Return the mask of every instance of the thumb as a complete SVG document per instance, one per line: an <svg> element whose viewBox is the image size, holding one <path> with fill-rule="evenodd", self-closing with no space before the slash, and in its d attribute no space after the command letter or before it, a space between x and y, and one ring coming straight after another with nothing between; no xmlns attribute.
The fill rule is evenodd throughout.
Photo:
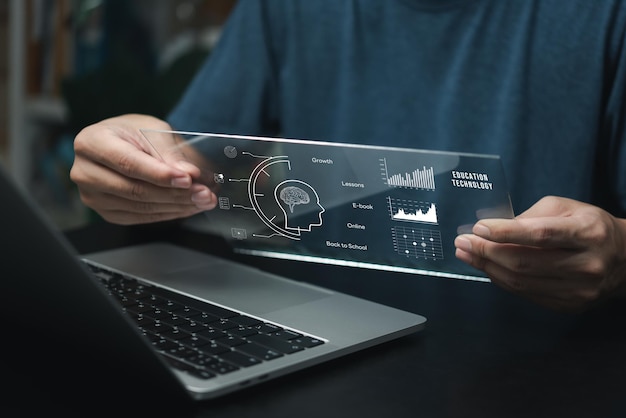
<svg viewBox="0 0 626 418"><path fill-rule="evenodd" d="M189 152L185 152L186 149L189 150L185 140L175 131L169 131L145 129L139 129L147 143L147 148L152 156L171 166L179 169L189 174L192 178L196 178L200 176L200 170L194 162L192 157Z"/></svg>

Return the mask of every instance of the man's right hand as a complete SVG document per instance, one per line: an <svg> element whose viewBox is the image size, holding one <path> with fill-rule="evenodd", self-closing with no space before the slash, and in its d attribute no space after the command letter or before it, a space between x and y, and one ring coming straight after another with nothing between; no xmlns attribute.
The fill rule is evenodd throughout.
<svg viewBox="0 0 626 418"><path fill-rule="evenodd" d="M215 208L217 200L215 194L205 185L195 182L200 176L200 169L184 159L179 161L166 163L152 156L139 129L172 130L168 123L148 115L127 114L98 122L81 130L74 140L75 159L69 176L77 186L83 203L94 210L109 222L127 225L163 221L186 217Z"/></svg>

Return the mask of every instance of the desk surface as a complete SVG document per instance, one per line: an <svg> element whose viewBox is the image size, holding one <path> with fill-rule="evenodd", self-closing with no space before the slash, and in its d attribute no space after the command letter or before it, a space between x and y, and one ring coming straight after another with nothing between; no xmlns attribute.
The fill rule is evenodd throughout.
<svg viewBox="0 0 626 418"><path fill-rule="evenodd" d="M250 257L243 260L282 275L295 271L307 272L303 280L426 316L428 320L426 329L422 332L220 398L200 403L185 416L204 417L395 417L621 417L626 416L626 306L612 304L581 315L558 314L539 307L485 283L311 264L305 269L294 270L291 262ZM219 241L173 224L127 227L98 224L65 234L81 253L154 240L166 240L200 250L228 255L228 251Z"/></svg>

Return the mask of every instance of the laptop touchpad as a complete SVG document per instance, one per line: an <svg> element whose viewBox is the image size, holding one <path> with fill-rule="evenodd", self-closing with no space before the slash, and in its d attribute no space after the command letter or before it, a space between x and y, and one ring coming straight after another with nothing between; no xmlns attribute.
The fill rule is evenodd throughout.
<svg viewBox="0 0 626 418"><path fill-rule="evenodd" d="M167 287L178 290L191 296L203 299L251 314L263 314L306 303L329 296L332 292L280 277L246 265L164 243L155 243L117 249L89 255L90 259Z"/></svg>
<svg viewBox="0 0 626 418"><path fill-rule="evenodd" d="M216 262L205 265L198 265L163 274L157 274L154 281L160 284L200 298L235 309L239 309L251 314L262 314L309 302L329 296L332 292L282 278L247 266L222 262Z"/></svg>

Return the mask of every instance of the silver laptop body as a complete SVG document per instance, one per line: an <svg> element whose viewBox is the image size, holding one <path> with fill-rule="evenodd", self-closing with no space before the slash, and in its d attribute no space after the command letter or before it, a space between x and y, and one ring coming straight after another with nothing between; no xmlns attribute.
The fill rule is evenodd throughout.
<svg viewBox="0 0 626 418"><path fill-rule="evenodd" d="M168 244L158 243L118 249L80 256L25 193L19 189L5 171L0 169L0 192L3 197L2 214L2 264L6 272L0 282L0 292L3 297L0 312L7 320L4 328L7 334L1 353L7 361L3 372L11 390L5 395L26 408L36 406L38 399L55 392L54 401L66 402L70 409L82 403L93 405L110 397L136 399L140 395L154 399L208 399L423 329L426 321L424 317L266 273L251 267ZM175 290L197 299L204 299L323 340L325 344L209 379L198 379L169 365L87 266L81 258L152 284Z"/></svg>
<svg viewBox="0 0 626 418"><path fill-rule="evenodd" d="M106 266L152 284L176 291L288 329L292 331L323 340L324 344L208 379L200 379L186 372L174 369L176 375L194 399L202 399L214 397L380 343L421 330L426 323L424 317L340 293L281 277L235 262L164 243L154 243L85 255L85 259L98 265Z"/></svg>

